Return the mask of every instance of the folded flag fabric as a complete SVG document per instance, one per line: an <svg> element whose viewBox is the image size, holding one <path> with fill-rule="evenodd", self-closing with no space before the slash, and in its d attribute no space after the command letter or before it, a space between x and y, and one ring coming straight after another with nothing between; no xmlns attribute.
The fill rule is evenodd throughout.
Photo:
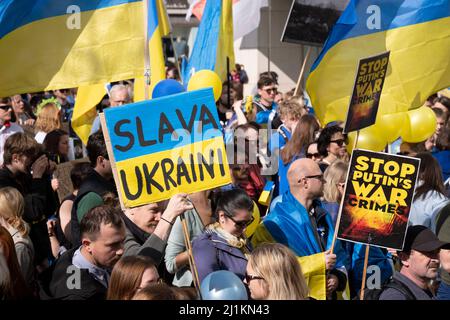
<svg viewBox="0 0 450 320"><path fill-rule="evenodd" d="M227 80L227 58L229 59L230 69L234 66L233 26L232 9L232 0L222 0L220 1L207 1L191 55L188 63L183 63L182 72L183 83L187 85L191 76L197 71L205 69L215 71L223 81Z"/></svg>
<svg viewBox="0 0 450 320"><path fill-rule="evenodd" d="M274 182L272 181L267 181L261 194L258 200L259 203L266 206L269 206L271 201L273 191L274 187Z"/></svg>
<svg viewBox="0 0 450 320"><path fill-rule="evenodd" d="M344 12L334 27L319 56L312 66L306 87L316 114L322 123L345 119L355 79L357 67L360 59L390 51L389 64L381 98L378 113L383 114L401 112L420 107L428 96L450 85L450 0L435 0L351 0Z"/></svg>
<svg viewBox="0 0 450 320"><path fill-rule="evenodd" d="M100 1L84 0L2 0L0 4L0 69L2 73L0 80L0 97L14 94L83 86L135 78L143 74L144 66L144 37L142 0L104 0Z"/></svg>

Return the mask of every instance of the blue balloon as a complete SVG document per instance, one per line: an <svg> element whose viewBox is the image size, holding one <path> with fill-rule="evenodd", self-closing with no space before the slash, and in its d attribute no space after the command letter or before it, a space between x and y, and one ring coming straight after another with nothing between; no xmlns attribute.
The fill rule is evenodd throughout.
<svg viewBox="0 0 450 320"><path fill-rule="evenodd" d="M152 95L152 99L161 97L175 94L183 92L185 92L185 88L180 83L173 79L165 79L167 80L162 80L156 84L156 85L153 90Z"/></svg>
<svg viewBox="0 0 450 320"><path fill-rule="evenodd" d="M220 270L211 273L206 276L201 283L200 288L200 292L203 300L248 300L247 290L245 286L239 277L232 272L224 270Z"/></svg>

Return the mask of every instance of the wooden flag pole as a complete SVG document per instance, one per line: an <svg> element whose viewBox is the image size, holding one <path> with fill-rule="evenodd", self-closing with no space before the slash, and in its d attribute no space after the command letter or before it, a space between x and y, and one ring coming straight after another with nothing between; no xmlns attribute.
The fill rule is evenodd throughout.
<svg viewBox="0 0 450 320"><path fill-rule="evenodd" d="M150 54L149 45L148 22L148 18L149 0L144 0L144 35L144 63L145 67L144 74L144 99L147 100L149 99L149 95L150 75Z"/></svg>
<svg viewBox="0 0 450 320"><path fill-rule="evenodd" d="M339 227L340 223L340 219L342 211L344 200L344 196L346 195L342 195L336 224L335 228L332 242L330 250L331 255L333 253ZM359 130L356 132L356 136L353 148L353 150L356 149L360 131Z"/></svg>
<svg viewBox="0 0 450 320"><path fill-rule="evenodd" d="M185 218L185 213L183 213L180 217L180 218L182 225L184 236L185 243L188 255L189 263L192 275L194 286L196 290L198 296L201 300L200 285L199 279L198 277L198 273L192 251L187 225Z"/></svg>
<svg viewBox="0 0 450 320"><path fill-rule="evenodd" d="M311 46L310 48L309 46L301 68L299 76L294 93L294 96L298 95L300 87L301 80L303 76L306 64L307 60L308 61L311 50Z"/></svg>
<svg viewBox="0 0 450 320"><path fill-rule="evenodd" d="M366 278L367 271L368 259L369 254L370 246L369 244L366 244L365 256L364 263L363 274L361 287L360 294L360 300L364 300L364 293Z"/></svg>

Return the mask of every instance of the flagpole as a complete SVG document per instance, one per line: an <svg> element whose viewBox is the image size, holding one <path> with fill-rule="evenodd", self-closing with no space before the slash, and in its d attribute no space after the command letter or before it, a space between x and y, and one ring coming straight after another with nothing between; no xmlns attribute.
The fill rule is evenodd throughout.
<svg viewBox="0 0 450 320"><path fill-rule="evenodd" d="M307 61L308 61L311 49L311 46L309 46L307 50L307 52L302 65L299 76L294 93L294 96L298 95L300 87L300 85L304 72Z"/></svg>
<svg viewBox="0 0 450 320"><path fill-rule="evenodd" d="M144 59L144 69L145 67L144 74L144 99L147 100L149 99L149 95L150 75L150 60L149 43L148 24L148 20L149 0L144 0L143 5L144 3Z"/></svg>
<svg viewBox="0 0 450 320"><path fill-rule="evenodd" d="M360 294L360 300L364 300L364 292L366 285L366 281L367 269L368 261L370 246L369 244L366 244L366 246L364 262L363 274L361 287Z"/></svg>
<svg viewBox="0 0 450 320"><path fill-rule="evenodd" d="M232 80L231 78L230 71L230 60L228 56L227 56L226 60L227 72L227 106L230 110L231 108L231 96L230 98L231 92L231 88L230 88Z"/></svg>

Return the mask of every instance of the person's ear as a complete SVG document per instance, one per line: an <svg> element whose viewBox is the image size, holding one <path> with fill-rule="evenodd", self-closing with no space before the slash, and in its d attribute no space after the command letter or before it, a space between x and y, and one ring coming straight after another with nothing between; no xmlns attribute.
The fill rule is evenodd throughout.
<svg viewBox="0 0 450 320"><path fill-rule="evenodd" d="M13 156L12 157L11 159L13 163L16 162L18 162L20 159L20 155L16 153L15 153L11 155Z"/></svg>
<svg viewBox="0 0 450 320"><path fill-rule="evenodd" d="M225 218L225 213L223 211L219 211L218 214L219 221L223 223Z"/></svg>
<svg viewBox="0 0 450 320"><path fill-rule="evenodd" d="M399 251L398 256L400 259L402 265L409 268L410 264L409 258L411 253L400 252Z"/></svg>
<svg viewBox="0 0 450 320"><path fill-rule="evenodd" d="M103 167L105 166L105 161L106 159L102 156L98 156L97 159L97 165Z"/></svg>
<svg viewBox="0 0 450 320"><path fill-rule="evenodd" d="M92 254L92 246L93 242L89 239L86 237L85 236L82 240L82 244L86 249L86 251L90 254Z"/></svg>

